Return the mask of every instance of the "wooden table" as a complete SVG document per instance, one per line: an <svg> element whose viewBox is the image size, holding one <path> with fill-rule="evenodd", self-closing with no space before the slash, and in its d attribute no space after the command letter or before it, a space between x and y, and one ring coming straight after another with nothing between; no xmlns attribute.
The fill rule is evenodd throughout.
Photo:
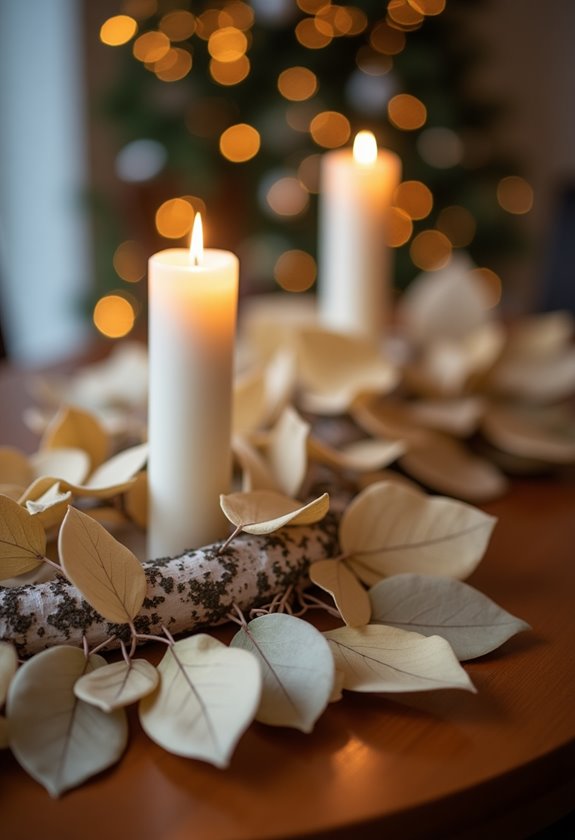
<svg viewBox="0 0 575 840"><path fill-rule="evenodd" d="M346 694L343 701L330 706L310 735L253 724L242 739L227 771L167 754L145 737L132 710L130 745L121 763L56 802L20 769L8 751L0 754L0 834L7 840L36 837L58 840L136 838L142 840L256 840L260 838L297 837L428 838L525 837L575 808L575 484L549 479L515 481L508 496L484 508L500 518L486 556L470 582L508 610L528 621L534 630L511 639L501 649L465 666L478 689L478 695L449 691L397 696ZM20 425L20 413L27 401L21 376L8 368L0 374L0 442L34 446Z"/></svg>

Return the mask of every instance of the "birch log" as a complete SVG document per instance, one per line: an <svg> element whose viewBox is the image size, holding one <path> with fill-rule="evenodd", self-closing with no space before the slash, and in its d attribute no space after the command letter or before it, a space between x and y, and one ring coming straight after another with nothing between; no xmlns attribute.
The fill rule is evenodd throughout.
<svg viewBox="0 0 575 840"><path fill-rule="evenodd" d="M139 633L160 634L163 625L174 635L201 627L224 623L234 603L244 612L270 601L276 594L285 592L290 585L305 585L308 581L307 573L310 563L324 558L335 557L339 552L337 537L338 517L331 513L320 523L312 526L289 527L265 536L255 537L244 534L235 539L221 554L217 553L219 543L176 557L149 561L143 564L148 584L147 595L142 609L134 623ZM110 637L115 637L114 645L118 647L120 639L129 640L129 631L125 625L115 625L105 620L83 598L80 592L63 576L59 575L47 583L0 589L0 639L13 641L20 657L27 657L43 649L59 644L81 645L84 636L92 648Z"/></svg>

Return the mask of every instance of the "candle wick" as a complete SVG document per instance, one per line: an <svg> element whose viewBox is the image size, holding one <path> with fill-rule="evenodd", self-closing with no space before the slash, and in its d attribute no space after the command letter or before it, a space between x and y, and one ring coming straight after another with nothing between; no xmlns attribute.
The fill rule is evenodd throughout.
<svg viewBox="0 0 575 840"><path fill-rule="evenodd" d="M195 267L199 266L199 260L198 256L195 255L193 259L193 263Z"/></svg>

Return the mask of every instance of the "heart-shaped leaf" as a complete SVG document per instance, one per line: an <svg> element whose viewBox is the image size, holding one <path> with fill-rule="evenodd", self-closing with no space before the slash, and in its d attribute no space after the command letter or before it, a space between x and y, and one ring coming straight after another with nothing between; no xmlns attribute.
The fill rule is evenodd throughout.
<svg viewBox="0 0 575 840"><path fill-rule="evenodd" d="M466 504L447 498L427 496L392 482L371 485L355 497L343 514L339 534L342 551L348 556L353 569L362 581L370 585L377 583L380 578L403 572L414 572L460 578L470 575L484 555L496 519Z"/></svg>
<svg viewBox="0 0 575 840"><path fill-rule="evenodd" d="M116 623L130 623L141 608L146 592L147 583L143 568L133 553L115 539L96 521L80 511L70 507L60 530L58 543L61 565L66 574L86 599L104 618Z"/></svg>
<svg viewBox="0 0 575 840"><path fill-rule="evenodd" d="M371 606L368 593L358 581L356 576L349 570L343 561L332 559L316 561L310 567L310 580L332 596L344 622L349 626L361 626L369 623L371 616Z"/></svg>
<svg viewBox="0 0 575 840"><path fill-rule="evenodd" d="M69 448L43 449L29 459L34 472L34 478L45 476L54 476L74 484L81 484L88 474L90 467L90 457L84 450Z"/></svg>
<svg viewBox="0 0 575 840"><path fill-rule="evenodd" d="M0 641L0 710L4 704L6 698L9 685L16 672L18 665L17 653L15 647L10 642L4 641Z"/></svg>
<svg viewBox="0 0 575 840"><path fill-rule="evenodd" d="M78 699L74 694L74 684L79 677L105 664L103 657L92 656L87 660L80 649L62 645L44 651L26 662L17 672L10 686L7 705L10 747L21 766L55 797L115 763L124 751L127 741L128 731L125 713L121 710L108 714Z"/></svg>
<svg viewBox="0 0 575 840"><path fill-rule="evenodd" d="M42 564L46 549L46 535L41 522L25 510L16 502L5 496L0 496L0 580L23 574L36 568Z"/></svg>
<svg viewBox="0 0 575 840"><path fill-rule="evenodd" d="M251 534L267 534L288 525L307 525L320 521L329 510L329 495L326 493L306 504L271 491L254 491L249 493L235 493L220 496L220 505L226 517L239 529Z"/></svg>
<svg viewBox="0 0 575 840"><path fill-rule="evenodd" d="M142 659L133 659L128 662L124 660L106 665L81 677L74 685L74 693L80 699L103 710L107 713L135 702L154 691L159 682L159 674L156 668L147 661Z"/></svg>
<svg viewBox="0 0 575 840"><path fill-rule="evenodd" d="M73 448L83 450L89 455L91 469L98 467L105 459L109 446L108 435L97 417L86 410L71 406L61 408L45 430L41 443L41 450L48 449Z"/></svg>
<svg viewBox="0 0 575 840"><path fill-rule="evenodd" d="M458 659L465 660L479 657L496 649L515 634L530 629L528 624L505 611L486 596L469 585L457 580L416 574L400 574L379 582L369 592L373 612L372 621L419 633L426 636L439 635L448 641Z"/></svg>
<svg viewBox="0 0 575 840"><path fill-rule="evenodd" d="M0 446L0 484L22 486L26 486L33 480L33 470L27 457L17 449L5 446Z"/></svg>
<svg viewBox="0 0 575 840"><path fill-rule="evenodd" d="M316 438L310 438L308 442L308 451L311 458L339 470L346 470L352 472L364 472L381 469L392 463L405 453L407 446L402 440L387 441L374 439L368 439L356 441L337 449L327 445Z"/></svg>
<svg viewBox="0 0 575 840"><path fill-rule="evenodd" d="M331 647L337 668L344 673L344 689L362 692L409 692L451 688L475 691L470 679L459 663L447 641L439 636L426 637L419 634L381 625L370 625L360 628L343 627L324 633Z"/></svg>
<svg viewBox="0 0 575 840"><path fill-rule="evenodd" d="M272 614L259 617L251 621L235 635L231 643L233 648L242 648L256 656L261 668L263 684L261 699L255 719L269 725L293 727L307 733L312 731L314 724L328 704L334 684L334 662L329 648L321 634L309 623L288 615Z"/></svg>
<svg viewBox="0 0 575 840"><path fill-rule="evenodd" d="M159 689L141 700L139 710L141 724L149 737L169 752L210 762L218 767L226 767L238 740L253 719L260 698L261 686L260 670L255 657L245 651L229 648L208 635L200 634L179 641L169 648L158 667L161 679Z"/></svg>

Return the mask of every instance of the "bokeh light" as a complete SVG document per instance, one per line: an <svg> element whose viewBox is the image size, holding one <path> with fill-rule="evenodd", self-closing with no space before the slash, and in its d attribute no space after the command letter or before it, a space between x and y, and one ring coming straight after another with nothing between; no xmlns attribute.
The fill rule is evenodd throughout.
<svg viewBox="0 0 575 840"><path fill-rule="evenodd" d="M182 197L167 200L160 206L156 212L155 219L156 228L159 234L165 238L176 239L186 236L191 230L194 217L194 209L190 203Z"/></svg>
<svg viewBox="0 0 575 840"><path fill-rule="evenodd" d="M471 276L480 281L486 293L488 303L487 304L488 308L493 308L500 302L502 295L502 282L500 277L492 270L486 267L480 267L470 272Z"/></svg>
<svg viewBox="0 0 575 840"><path fill-rule="evenodd" d="M397 94L388 102L388 116L393 125L402 130L416 130L424 125L427 118L427 112L423 103L417 98L409 94Z"/></svg>
<svg viewBox="0 0 575 840"><path fill-rule="evenodd" d="M300 10L310 15L314 15L323 7L330 1L328 0L296 0L298 6Z"/></svg>
<svg viewBox="0 0 575 840"><path fill-rule="evenodd" d="M435 16L441 14L444 10L446 6L446 0L408 0L409 4L417 11L426 16Z"/></svg>
<svg viewBox="0 0 575 840"><path fill-rule="evenodd" d="M347 6L346 10L351 19L350 27L346 33L349 36L355 36L364 32L368 25L368 18L365 12L360 8L353 6Z"/></svg>
<svg viewBox="0 0 575 840"><path fill-rule="evenodd" d="M215 8L208 8L199 15L196 20L196 32L197 36L204 40L208 41L210 37L220 26L220 11Z"/></svg>
<svg viewBox="0 0 575 840"><path fill-rule="evenodd" d="M450 242L444 234L437 230L428 229L421 232L413 239L410 248L410 255L413 263L419 268L425 271L432 271L440 269L447 265L451 257L452 251L452 247Z"/></svg>
<svg viewBox="0 0 575 840"><path fill-rule="evenodd" d="M241 123L231 126L223 132L220 138L219 146L221 154L230 161L237 163L248 161L256 155L259 151L261 142L259 132L253 127L245 123Z"/></svg>
<svg viewBox="0 0 575 840"><path fill-rule="evenodd" d="M289 292L303 292L311 288L315 281L317 274L317 267L316 262L312 255L302 250L294 249L284 252L278 259L274 268L274 277L277 283L285 290Z"/></svg>
<svg viewBox="0 0 575 840"><path fill-rule="evenodd" d="M532 209L534 197L532 188L525 179L518 176L508 176L501 179L497 186L497 198L498 202L503 209L510 213L519 215L527 213Z"/></svg>
<svg viewBox="0 0 575 840"><path fill-rule="evenodd" d="M461 139L457 133L450 129L443 127L432 127L424 130L417 139L417 149L424 161L435 168L449 168L457 165L462 161L464 153L464 147Z"/></svg>
<svg viewBox="0 0 575 840"><path fill-rule="evenodd" d="M311 121L309 128L313 140L319 145L325 148L336 148L345 144L349 139L351 132L351 127L348 119L341 113L334 111L323 111L316 115Z"/></svg>
<svg viewBox="0 0 575 840"><path fill-rule="evenodd" d="M160 19L159 28L172 42L177 42L185 40L193 35L196 29L196 18L191 12L184 10L177 10L166 14Z"/></svg>
<svg viewBox="0 0 575 840"><path fill-rule="evenodd" d="M318 88L317 76L310 70L304 67L299 66L295 66L286 69L279 74L277 85L282 96L287 99L293 101L303 101L308 99L314 95Z"/></svg>
<svg viewBox="0 0 575 840"><path fill-rule="evenodd" d="M446 235L455 248L460 248L467 247L472 241L475 235L476 229L476 223L474 218L470 211L463 207L458 205L451 205L441 210L439 214L436 223L437 229Z"/></svg>
<svg viewBox="0 0 575 840"><path fill-rule="evenodd" d="M93 322L100 333L110 338L120 338L125 336L132 330L135 320L135 312L132 304L124 297L118 294L110 294L103 297L96 303L93 313Z"/></svg>
<svg viewBox="0 0 575 840"><path fill-rule="evenodd" d="M320 171L322 156L321 154L312 154L305 157L299 165L297 172L298 178L307 191L314 194L319 193L320 185Z"/></svg>
<svg viewBox="0 0 575 840"><path fill-rule="evenodd" d="M122 9L125 14L131 16L140 21L157 13L158 5L157 0L123 0L122 5Z"/></svg>
<svg viewBox="0 0 575 840"><path fill-rule="evenodd" d="M109 46L119 46L125 44L134 36L137 31L138 26L135 19L127 15L117 15L106 20L100 29L100 40L105 44Z"/></svg>
<svg viewBox="0 0 575 840"><path fill-rule="evenodd" d="M367 45L363 45L357 52L356 57L356 62L357 66L362 73L373 76L381 76L386 74L393 68L393 61L391 57L377 52Z"/></svg>
<svg viewBox="0 0 575 840"><path fill-rule="evenodd" d="M183 79L190 71L192 67L192 56L187 50L179 48L171 48L164 58L154 64L154 72L159 79L165 82L174 82Z"/></svg>
<svg viewBox="0 0 575 840"><path fill-rule="evenodd" d="M290 176L286 176L280 178L272 183L266 193L266 202L268 206L276 215L288 217L293 216L297 216L304 212L307 208L309 200L309 195L307 191L296 177Z"/></svg>
<svg viewBox="0 0 575 840"><path fill-rule="evenodd" d="M394 204L401 209L413 220L419 220L425 218L431 213L433 206L433 195L427 186L420 181L410 180L401 183L397 188L394 195Z"/></svg>
<svg viewBox="0 0 575 840"><path fill-rule="evenodd" d="M215 81L223 86L232 86L241 83L249 74L251 67L250 61L246 55L243 55L235 61L231 62L221 62L215 59L211 60L209 66L210 74Z"/></svg>
<svg viewBox="0 0 575 840"><path fill-rule="evenodd" d="M143 34L136 39L133 46L133 53L136 59L142 62L149 63L153 63L162 59L168 52L171 46L169 38L163 32L157 31L151 31Z"/></svg>
<svg viewBox="0 0 575 840"><path fill-rule="evenodd" d="M373 29L370 35L369 41L374 50L385 55L391 56L399 54L404 49L406 41L405 34L401 31L391 27L384 21L380 21Z"/></svg>
<svg viewBox="0 0 575 840"><path fill-rule="evenodd" d="M301 45L309 49L320 49L325 47L332 42L332 37L328 34L319 30L315 18L305 18L297 23L295 30L295 36Z"/></svg>
<svg viewBox="0 0 575 840"><path fill-rule="evenodd" d="M424 18L423 14L407 0L389 0L387 7L387 12L390 19L401 26L408 27L415 27L421 25Z"/></svg>
<svg viewBox="0 0 575 840"><path fill-rule="evenodd" d="M224 17L228 20L230 24L243 31L250 29L254 23L254 11L251 6L240 0L236 2L228 2L220 16L220 25L224 25L222 21Z"/></svg>
<svg viewBox="0 0 575 840"><path fill-rule="evenodd" d="M405 211L398 207L391 207L388 212L384 232L384 238L387 246L396 248L401 246L408 242L413 232L413 224L411 219Z"/></svg>
<svg viewBox="0 0 575 840"><path fill-rule="evenodd" d="M146 276L147 260L146 255L141 244L133 240L126 240L119 245L113 255L113 265L116 272L120 278L126 282L132 283L136 283L142 280Z"/></svg>
<svg viewBox="0 0 575 840"><path fill-rule="evenodd" d="M243 56L247 50L248 44L247 38L244 32L234 27L229 26L217 30L209 36L208 45L208 50L213 59L223 63L235 62Z"/></svg>

